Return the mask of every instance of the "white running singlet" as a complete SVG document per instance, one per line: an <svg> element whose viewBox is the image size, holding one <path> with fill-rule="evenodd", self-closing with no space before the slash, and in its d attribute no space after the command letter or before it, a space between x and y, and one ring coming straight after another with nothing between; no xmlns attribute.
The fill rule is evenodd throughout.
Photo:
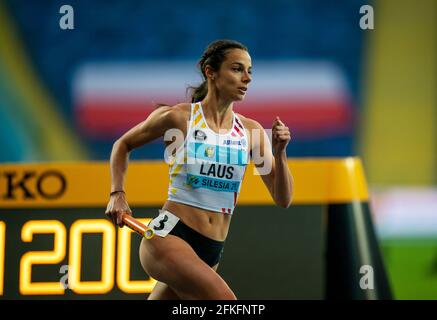
<svg viewBox="0 0 437 320"><path fill-rule="evenodd" d="M168 191L168 200L189 205L200 208L225 214L232 214L236 205L242 182L249 159L247 134L241 121L234 112L232 129L224 134L218 134L209 128L203 113L201 103L192 103L189 126L183 146L179 147L169 166L170 181Z"/></svg>

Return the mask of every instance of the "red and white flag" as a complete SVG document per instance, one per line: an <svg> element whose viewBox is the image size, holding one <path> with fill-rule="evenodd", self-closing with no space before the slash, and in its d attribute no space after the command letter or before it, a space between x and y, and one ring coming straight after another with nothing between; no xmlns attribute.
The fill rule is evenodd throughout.
<svg viewBox="0 0 437 320"><path fill-rule="evenodd" d="M79 68L73 82L73 95L76 119L80 131L87 136L95 138L112 139L145 119L154 110L157 102L171 105L182 102L190 102L185 89L190 85L197 85L202 81L193 61L177 61L169 62L157 61L144 63L104 63L86 64ZM266 128L270 128L273 118L278 115L290 128L296 138L309 139L351 133L353 113L350 91L345 76L336 65L328 62L315 62L295 61L291 62L257 61L253 67L252 82L249 86L244 102L234 103L234 111L259 122Z"/></svg>

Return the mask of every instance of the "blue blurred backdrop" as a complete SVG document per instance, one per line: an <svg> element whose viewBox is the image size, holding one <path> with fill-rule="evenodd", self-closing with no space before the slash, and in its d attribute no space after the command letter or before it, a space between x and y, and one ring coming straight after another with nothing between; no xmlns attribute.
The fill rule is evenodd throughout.
<svg viewBox="0 0 437 320"><path fill-rule="evenodd" d="M121 63L133 65L146 62L184 62L195 71L195 63L207 45L214 40L224 38L239 40L248 47L253 60L254 72L253 84L257 82L257 61L269 63L304 62L308 65L326 61L341 79L341 93L334 77L322 70L313 77L328 77L335 95L345 97L346 102L336 102L341 114L336 113L332 116L342 118L327 125L338 126L338 120L346 128L313 135L306 133L318 130L317 123L304 124L302 134L298 129L295 138L288 151L290 156L345 156L355 154L354 143L354 116L360 105L360 93L359 86L363 45L363 32L357 22L360 17L359 9L365 2L361 0L328 2L314 0L308 1L223 1L219 3L192 1L132 1L68 1L74 10L74 30L62 30L59 25L61 7L66 1L6 1L2 8L8 16L8 30L16 45L10 49L19 50L9 58L17 60L17 64L25 65L28 71L35 79L24 88L18 82L9 95L0 97L2 118L8 123L8 135L1 135L2 151L0 161L67 160L84 159L108 159L115 138L129 128L127 124L119 125L119 130L95 135L81 129L81 113L77 112L73 88L75 76L84 65L117 65ZM65 151L49 150L45 136L40 131L50 129L48 135L67 136L72 149ZM44 108L51 107L50 114L56 114L50 117L41 114L42 110L27 112L37 100L24 101L22 90L32 91L46 102ZM131 158L162 158L163 144L155 143L134 152ZM319 109L329 105L325 94L321 93L317 108L312 113L316 117ZM40 125L24 126L27 116L41 118ZM293 111L300 107L295 105L281 109L299 124ZM150 110L145 108L144 117L134 116L129 124L143 120ZM331 114L318 115L326 123ZM17 117L12 110L22 110L23 114ZM10 84L7 79L3 79L2 89ZM119 107L119 115L123 118L123 109ZM21 124L13 124L18 117ZM293 120L290 126L293 131Z"/></svg>

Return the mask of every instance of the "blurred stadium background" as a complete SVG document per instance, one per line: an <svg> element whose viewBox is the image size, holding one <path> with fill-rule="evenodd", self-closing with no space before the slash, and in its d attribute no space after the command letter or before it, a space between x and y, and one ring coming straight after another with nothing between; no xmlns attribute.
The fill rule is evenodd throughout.
<svg viewBox="0 0 437 320"><path fill-rule="evenodd" d="M129 128L147 117L156 103L172 104L187 100L186 87L201 82L195 63L209 42L222 38L237 39L249 48L254 67L253 82L246 101L235 105L235 110L259 121L267 128L277 113L293 131L295 137L288 150L288 157L361 157L371 193L371 208L393 294L396 299L437 299L437 93L437 0L390 0L368 1L355 0L328 2L319 0L221 1L219 5L191 0L159 2L151 1L21 1L0 1L0 163L12 163L108 160L113 141ZM164 148L158 141L133 152L131 160L161 159ZM361 30L360 25L360 6L372 4L375 14L374 30ZM74 31L59 28L60 6L70 4L74 10Z"/></svg>

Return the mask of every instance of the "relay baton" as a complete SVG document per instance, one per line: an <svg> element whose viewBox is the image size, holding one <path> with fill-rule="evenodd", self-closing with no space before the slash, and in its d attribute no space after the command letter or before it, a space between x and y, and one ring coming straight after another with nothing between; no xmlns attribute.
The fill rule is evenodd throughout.
<svg viewBox="0 0 437 320"><path fill-rule="evenodd" d="M148 227L131 216L127 214L123 214L122 217L123 223L128 226L128 227L134 231L147 239L149 239L153 238L154 234L154 230Z"/></svg>

